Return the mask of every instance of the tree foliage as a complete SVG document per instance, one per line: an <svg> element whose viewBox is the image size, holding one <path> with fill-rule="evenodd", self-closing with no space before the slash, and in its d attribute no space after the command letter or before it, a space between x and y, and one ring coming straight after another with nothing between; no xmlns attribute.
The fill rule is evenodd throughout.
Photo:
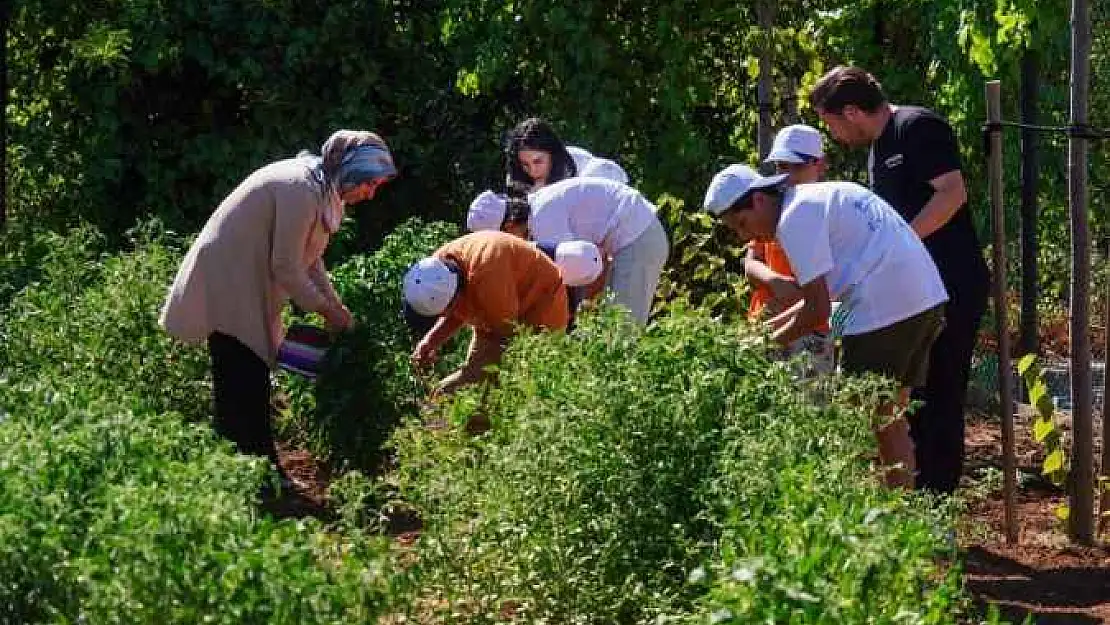
<svg viewBox="0 0 1110 625"><path fill-rule="evenodd" d="M267 161L317 146L336 127L378 129L394 149L402 173L357 220L356 242L361 248L410 214L457 221L475 191L500 184L502 133L528 114L552 119L567 141L619 159L652 198L668 192L694 211L712 172L728 162L755 162L759 33L752 4L708 0L631 3L620 0L574 0L553 4L490 0L292 2L269 0L260 3L140 0L15 0L8 57L11 78L9 200L16 214L64 221L93 220L114 236L151 213L191 230L246 173ZM773 117L777 126L794 119L818 123L804 100L811 86L833 63L858 63L878 75L894 101L932 106L954 123L962 146L976 224L984 236L988 230L982 144L983 82L991 77L1003 80L1004 117L1016 120L1020 56L1030 49L1042 60L1041 110L1046 124L1066 121L1068 23L1066 6L1032 0L908 0L799 0L776 8L773 41ZM1044 136L1042 241L1065 236L1063 136ZM1092 122L1110 124L1110 89L1099 80L1107 63L1108 11L1096 7ZM1104 190L1109 182L1104 149L1095 149L1091 162L1096 238L1107 236ZM830 145L832 176L863 179L864 154ZM1007 185L1017 189L1018 133L1006 134ZM1010 201L1007 210L1016 225L1017 202Z"/></svg>

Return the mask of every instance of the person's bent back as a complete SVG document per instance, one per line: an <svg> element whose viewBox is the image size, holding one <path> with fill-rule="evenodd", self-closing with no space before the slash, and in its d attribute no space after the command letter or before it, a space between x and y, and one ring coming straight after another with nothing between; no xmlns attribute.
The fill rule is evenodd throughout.
<svg viewBox="0 0 1110 625"><path fill-rule="evenodd" d="M539 249L518 237L499 231L482 231L463 236L444 245L431 256L413 265L404 278L404 296L407 314L412 318L434 319L432 326L417 345L412 356L417 365L433 362L438 349L464 325L473 327L474 333L466 362L461 369L443 380L438 392L451 392L460 386L488 379L485 366L498 362L516 324L551 330L564 330L569 320L569 309L566 291L558 266Z"/></svg>

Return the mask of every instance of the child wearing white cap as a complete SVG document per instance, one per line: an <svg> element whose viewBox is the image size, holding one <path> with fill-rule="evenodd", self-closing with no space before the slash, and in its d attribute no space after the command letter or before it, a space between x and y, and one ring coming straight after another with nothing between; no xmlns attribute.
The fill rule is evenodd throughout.
<svg viewBox="0 0 1110 625"><path fill-rule="evenodd" d="M783 128L776 134L770 151L764 161L775 164L780 173L794 173L802 166L814 166L815 171L795 174L793 177L798 179L797 183L818 181L824 174L824 163L823 138L819 131L812 127L804 124L794 124Z"/></svg>
<svg viewBox="0 0 1110 625"><path fill-rule="evenodd" d="M484 367L499 361L507 340L512 336L514 325L519 324L551 330L563 330L569 322L569 309L564 281L575 282L597 278L587 257L591 250L575 245L555 249L555 256L561 259L568 272L565 277L553 261L535 246L515 236L497 231L484 231L466 235L444 245L431 256L414 264L404 276L403 295L406 317L411 324L429 327L412 354L412 359L419 367L434 362L439 348L465 325L473 326L474 332L465 364L439 384L436 393L450 393L461 386L489 379Z"/></svg>
<svg viewBox="0 0 1110 625"><path fill-rule="evenodd" d="M763 241L753 240L749 245L744 265L746 277L753 286L748 318L752 321L779 314L800 299L800 291L787 258L780 245L773 240ZM825 169L823 142L820 132L804 123L785 127L777 133L765 162L774 164L778 172L788 174L787 184L802 184L816 182L822 179ZM789 356L805 352L810 367L814 373L830 373L834 366L832 342L829 338L829 325L827 320L818 326L812 334L800 338L786 349Z"/></svg>
<svg viewBox="0 0 1110 625"><path fill-rule="evenodd" d="M908 403L908 389L924 384L931 346L943 325L944 305L948 297L935 265L916 234L893 208L870 190L849 182L822 182L788 187L786 173L763 178L748 166L733 165L715 175L706 195L705 208L744 240L778 240L787 255L801 289L801 301L769 321L775 339L785 345L810 332L830 315L830 296L840 299L849 312L844 330L842 368L849 373L877 373L897 379L902 385L896 404L883 408L894 419L876 431L880 461L889 468L886 482L893 486L912 486L914 465L913 445L902 410Z"/></svg>
<svg viewBox="0 0 1110 625"><path fill-rule="evenodd" d="M604 261L601 251L591 242L579 240L559 241L535 241L536 246L556 263L567 287L571 321L567 329L572 329L577 309L587 295L588 286L599 279L604 270ZM524 239L528 238L528 222L531 208L526 201L520 198L511 198L487 190L478 195L470 205L467 217L467 229L473 232L488 230L500 230Z"/></svg>
<svg viewBox="0 0 1110 625"><path fill-rule="evenodd" d="M529 194L528 199L500 197L494 194L482 194L471 204L466 226L472 230L500 228L546 243L555 244L576 240L587 241L597 246L605 257L613 260L606 284L614 293L616 302L631 311L633 318L643 325L647 322L658 281L669 253L667 235L656 215L655 207L635 189L615 181L598 178L568 178Z"/></svg>

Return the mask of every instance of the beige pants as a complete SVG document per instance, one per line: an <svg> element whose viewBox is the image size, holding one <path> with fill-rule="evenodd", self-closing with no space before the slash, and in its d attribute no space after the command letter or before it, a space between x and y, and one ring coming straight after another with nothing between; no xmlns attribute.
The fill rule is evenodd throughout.
<svg viewBox="0 0 1110 625"><path fill-rule="evenodd" d="M466 359L460 369L444 378L436 388L436 395L446 395L454 392L463 386L492 380L495 376L494 372L486 370L487 366L499 363L505 348L505 343L495 336L474 331L468 350Z"/></svg>

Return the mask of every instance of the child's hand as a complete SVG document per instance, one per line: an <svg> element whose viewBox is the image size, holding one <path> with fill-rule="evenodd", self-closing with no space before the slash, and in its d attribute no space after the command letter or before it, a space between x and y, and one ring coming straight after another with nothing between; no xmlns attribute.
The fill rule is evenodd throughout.
<svg viewBox="0 0 1110 625"><path fill-rule="evenodd" d="M416 346L410 357L414 365L419 368L424 368L435 363L438 355L436 347L426 340L421 340Z"/></svg>
<svg viewBox="0 0 1110 625"><path fill-rule="evenodd" d="M771 292L774 302L774 309L781 311L787 309L802 298L802 291L796 281L791 278L779 276L768 281L768 286Z"/></svg>

